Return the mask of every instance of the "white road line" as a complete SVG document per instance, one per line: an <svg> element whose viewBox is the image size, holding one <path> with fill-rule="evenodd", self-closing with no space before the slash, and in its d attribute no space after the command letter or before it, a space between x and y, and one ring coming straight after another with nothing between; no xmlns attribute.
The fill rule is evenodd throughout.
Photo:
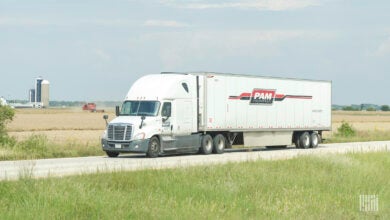
<svg viewBox="0 0 390 220"><path fill-rule="evenodd" d="M232 162L239 162L261 160L275 160L288 159L304 155L341 154L352 152L390 151L390 141L380 141L376 142L366 142L333 144L323 144L315 149L299 149L291 148L276 150L255 150L250 152L234 151L222 154L169 156L156 158L145 158L144 155L121 155L117 158L99 157L60 158L56 159L25 160L23 161L4 161L0 162L0 180L16 180L25 177L37 178L56 177L94 173L99 172L130 171L148 169L159 169L194 166L204 165L221 164Z"/></svg>

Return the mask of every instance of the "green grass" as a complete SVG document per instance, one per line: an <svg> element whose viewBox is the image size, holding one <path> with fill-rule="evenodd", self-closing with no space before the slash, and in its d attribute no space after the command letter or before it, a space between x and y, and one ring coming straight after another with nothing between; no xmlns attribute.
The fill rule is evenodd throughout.
<svg viewBox="0 0 390 220"><path fill-rule="evenodd" d="M0 142L0 161L5 160L13 160L36 159L51 158L74 157L86 156L99 155L103 155L104 153L101 148L99 143L92 143L80 144L74 141L72 143L71 141L64 143L54 143L48 140L45 135L31 135L29 138L23 141L17 141L11 137L7 137L7 139Z"/></svg>
<svg viewBox="0 0 390 220"><path fill-rule="evenodd" d="M390 132L388 131L378 131L380 130L374 131L364 131L356 130L356 134L354 136L350 136L346 137L346 136L337 135L337 134L325 139L324 143L338 143L357 142L380 141L386 141L390 140Z"/></svg>
<svg viewBox="0 0 390 220"><path fill-rule="evenodd" d="M262 219L359 219L363 218L374 219L390 219L390 153L379 152L377 153L337 155L329 155L318 157L301 157L289 160L234 163L209 167L201 167L130 172L107 173L61 178L52 178L35 180L25 176L19 181L0 182L0 219ZM375 194L379 196L379 213L364 213L359 211L359 198L360 194Z"/></svg>

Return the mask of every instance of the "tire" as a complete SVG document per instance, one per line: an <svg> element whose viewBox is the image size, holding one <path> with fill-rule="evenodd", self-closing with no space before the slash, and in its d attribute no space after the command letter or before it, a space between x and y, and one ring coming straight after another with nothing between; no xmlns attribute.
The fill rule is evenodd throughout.
<svg viewBox="0 0 390 220"><path fill-rule="evenodd" d="M316 132L313 132L310 136L310 143L311 141L310 147L313 148L317 148L319 143L320 143L319 136Z"/></svg>
<svg viewBox="0 0 390 220"><path fill-rule="evenodd" d="M150 158L154 158L158 157L160 149L160 142L158 138L154 136L155 137L153 137L149 140L149 144L148 149L146 153L146 156Z"/></svg>
<svg viewBox="0 0 390 220"><path fill-rule="evenodd" d="M225 137L221 134L216 135L213 139L213 148L212 152L216 154L220 154L224 153L224 150L226 146L226 141Z"/></svg>
<svg viewBox="0 0 390 220"><path fill-rule="evenodd" d="M299 140L300 147L305 149L309 148L311 143L310 143L311 141L310 136L308 132L304 132L300 135Z"/></svg>
<svg viewBox="0 0 390 220"><path fill-rule="evenodd" d="M213 149L213 140L211 136L209 135L204 135L202 138L200 150L199 149L200 153L201 153L206 155L211 153Z"/></svg>
<svg viewBox="0 0 390 220"><path fill-rule="evenodd" d="M296 148L300 149L301 147L300 143L299 138L301 134L297 133L294 135L294 141Z"/></svg>
<svg viewBox="0 0 390 220"><path fill-rule="evenodd" d="M118 157L119 153L119 152L106 151L107 156L112 158L117 157Z"/></svg>

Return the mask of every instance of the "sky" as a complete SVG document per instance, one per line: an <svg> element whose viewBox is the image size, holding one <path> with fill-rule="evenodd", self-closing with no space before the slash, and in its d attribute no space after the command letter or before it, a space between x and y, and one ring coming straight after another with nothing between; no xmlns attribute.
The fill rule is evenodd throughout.
<svg viewBox="0 0 390 220"><path fill-rule="evenodd" d="M33 88L35 78L40 76L50 81L50 99L57 101L121 101L134 81L143 75L170 72L204 71L282 77L311 79L332 81L332 104L390 104L390 1L386 0L230 0L223 1L185 0L35 0L0 0L0 95L8 99L28 99L28 90Z"/></svg>

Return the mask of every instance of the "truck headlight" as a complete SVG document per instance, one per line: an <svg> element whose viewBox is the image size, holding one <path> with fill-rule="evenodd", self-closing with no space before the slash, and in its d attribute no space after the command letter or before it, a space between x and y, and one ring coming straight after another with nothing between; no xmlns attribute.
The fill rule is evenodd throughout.
<svg viewBox="0 0 390 220"><path fill-rule="evenodd" d="M143 140L145 137L145 133L143 132L136 134L133 139L136 140Z"/></svg>
<svg viewBox="0 0 390 220"><path fill-rule="evenodd" d="M102 135L102 139L107 139L108 138L107 134L107 130L105 130Z"/></svg>

